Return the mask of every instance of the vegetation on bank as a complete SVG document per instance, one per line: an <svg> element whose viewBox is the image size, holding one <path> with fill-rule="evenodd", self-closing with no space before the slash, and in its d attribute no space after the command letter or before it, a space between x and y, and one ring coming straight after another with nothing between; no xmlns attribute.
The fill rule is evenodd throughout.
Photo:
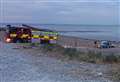
<svg viewBox="0 0 120 82"><path fill-rule="evenodd" d="M43 51L46 52L56 52L65 57L63 58L67 58L66 57L71 60L75 59L75 60L88 62L93 63L120 63L120 55L113 53L105 53L99 52L88 50L87 52L83 52L74 48L64 48L58 45L45 45L47 46L42 46Z"/></svg>
<svg viewBox="0 0 120 82"><path fill-rule="evenodd" d="M78 50L75 48L65 48L59 45L53 44L47 44L41 45L38 43L33 44L35 43L30 44L32 43L26 43L28 44L24 43L19 44L23 46L28 46L28 48L31 47L29 48L33 47L37 47L39 46L41 52L42 50L42 52L47 54L47 52L49 56L52 56L57 57L63 60L73 60L82 61L90 63L95 63L100 64L107 63L112 65L112 64L114 65L115 64L118 66L110 66L112 67L108 74L109 74L108 77L116 82L120 80L120 65L119 67L120 63L120 55L115 53L105 53L92 50L89 50L86 52Z"/></svg>
<svg viewBox="0 0 120 82"><path fill-rule="evenodd" d="M108 74L109 74L110 78L111 79L116 82L119 82L120 80L120 65L119 67L120 63L120 55L118 54L112 53L106 54L108 53L96 52L94 51L82 52L74 48L64 48L58 45L45 45L47 46L42 46L42 50L46 53L57 53L55 54L56 56L61 55L62 55L63 60L64 59L74 60L87 62L90 63L96 63L98 64L103 63L107 63L112 65L113 63L113 65L116 64L116 66L110 66L112 67ZM62 56L59 56L60 58Z"/></svg>
<svg viewBox="0 0 120 82"><path fill-rule="evenodd" d="M120 80L120 64L118 64L110 66L112 67L110 71L109 70L109 75L114 82L119 82Z"/></svg>

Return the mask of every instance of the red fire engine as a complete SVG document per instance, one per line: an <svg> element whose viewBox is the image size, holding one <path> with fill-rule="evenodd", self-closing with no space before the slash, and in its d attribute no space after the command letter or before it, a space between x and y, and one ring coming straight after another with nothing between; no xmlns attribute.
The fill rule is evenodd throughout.
<svg viewBox="0 0 120 82"><path fill-rule="evenodd" d="M15 26L7 25L7 32L5 41L8 43L30 43L30 42L34 43L38 43L38 42L42 44L46 43L49 44L47 43L52 43L53 44L54 42L55 44L58 38L58 33L57 32L46 29L40 29L32 27L27 25L23 25L18 27L17 25L17 27Z"/></svg>
<svg viewBox="0 0 120 82"><path fill-rule="evenodd" d="M5 38L6 42L11 43L25 43L26 41L26 43L31 41L31 29L30 29L26 27L12 27L11 25L7 25L7 27L6 40Z"/></svg>

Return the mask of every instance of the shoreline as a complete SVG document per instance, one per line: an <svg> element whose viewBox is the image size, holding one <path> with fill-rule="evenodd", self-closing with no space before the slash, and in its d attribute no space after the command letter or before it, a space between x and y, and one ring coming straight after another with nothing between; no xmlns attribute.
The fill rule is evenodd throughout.
<svg viewBox="0 0 120 82"><path fill-rule="evenodd" d="M119 40L114 40L110 39L112 40L108 39L101 39L95 38L97 39L91 38L87 38L75 36L65 35L59 35L65 37L77 38L87 40L99 41L103 41L106 40L112 42L120 42Z"/></svg>
<svg viewBox="0 0 120 82"><path fill-rule="evenodd" d="M95 44L94 46L94 41L98 41L98 43L103 40L93 39L91 39L79 37L69 36L65 36L61 35L63 36L59 36L58 44L59 43L63 45L66 45L76 47L89 47L94 48ZM115 41L107 40L110 41L112 44L120 46L120 41Z"/></svg>

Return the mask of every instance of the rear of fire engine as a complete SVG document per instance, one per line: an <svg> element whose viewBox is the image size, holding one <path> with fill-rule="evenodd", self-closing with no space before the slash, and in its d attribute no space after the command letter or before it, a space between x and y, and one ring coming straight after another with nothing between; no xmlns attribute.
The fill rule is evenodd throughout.
<svg viewBox="0 0 120 82"><path fill-rule="evenodd" d="M53 44L57 43L58 35L58 33L56 32L50 31L52 32L46 31L32 31L32 41L33 43L40 42L42 44Z"/></svg>

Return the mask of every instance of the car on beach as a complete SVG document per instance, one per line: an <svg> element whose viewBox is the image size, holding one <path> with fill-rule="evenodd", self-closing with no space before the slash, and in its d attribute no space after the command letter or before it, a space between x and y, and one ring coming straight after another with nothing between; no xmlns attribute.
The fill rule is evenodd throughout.
<svg viewBox="0 0 120 82"><path fill-rule="evenodd" d="M105 40L102 41L101 40L98 46L98 48L114 48L116 46L114 45L109 41Z"/></svg>

